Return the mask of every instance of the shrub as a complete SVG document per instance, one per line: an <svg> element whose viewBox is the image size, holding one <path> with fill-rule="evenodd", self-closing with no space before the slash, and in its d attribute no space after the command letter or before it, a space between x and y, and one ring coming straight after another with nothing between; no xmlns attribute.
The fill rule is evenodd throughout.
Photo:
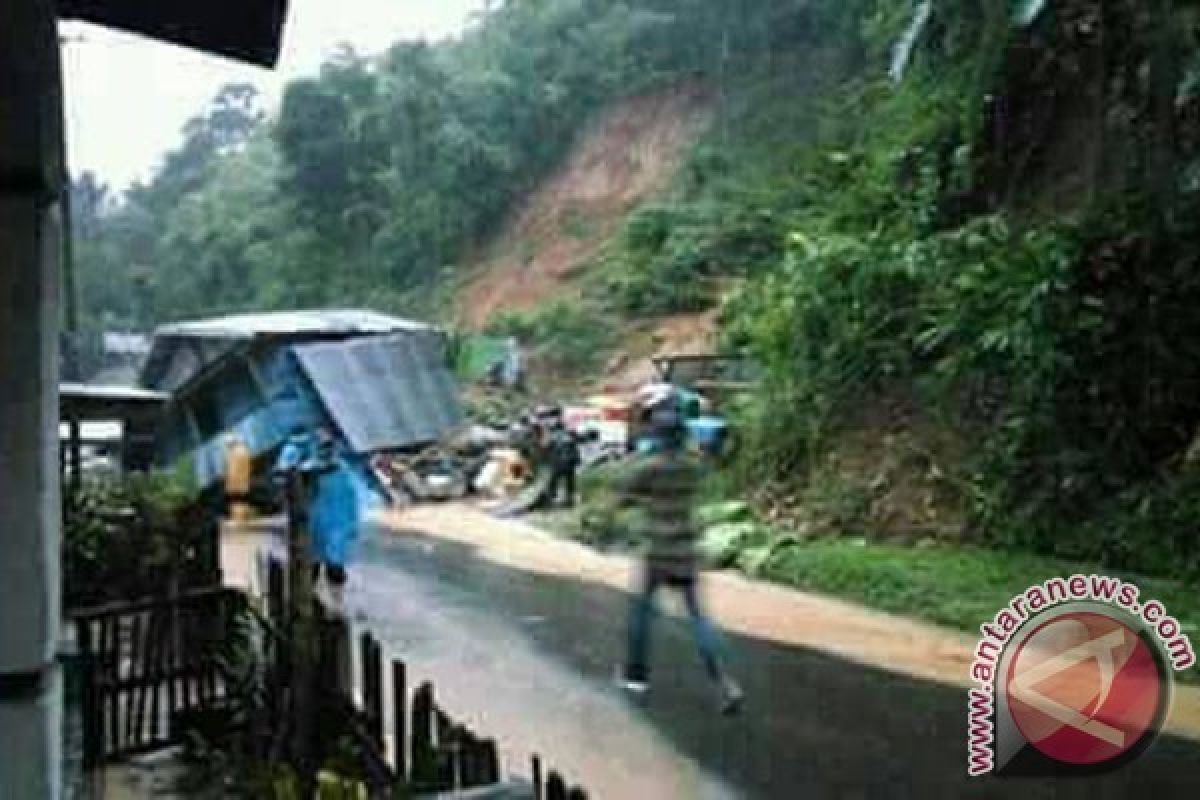
<svg viewBox="0 0 1200 800"><path fill-rule="evenodd" d="M985 516L999 485L1017 479L1022 460L1052 432L1058 387L1069 364L1067 329L1097 324L1093 313L1072 294L1074 255L1071 236L1054 231L1013 232L1000 217L985 217L956 230L912 241L877 233L860 236L821 232L792 234L782 268L748 285L726 308L730 336L749 345L768 373L763 392L740 414L744 438L750 445L744 467L792 479L810 468L832 434L859 408L862 398L880 394L891 383L915 384L926 402L956 424L980 429L984 446L979 449L988 472L976 511Z"/></svg>
<svg viewBox="0 0 1200 800"><path fill-rule="evenodd" d="M553 368L578 372L586 371L598 363L613 340L613 327L610 321L587 303L561 301L527 312L504 312L493 319L487 328L491 334L516 337L524 346L532 346L536 354L545 359Z"/></svg>
<svg viewBox="0 0 1200 800"><path fill-rule="evenodd" d="M604 273L601 289L607 305L616 311L625 314L654 316L707 310L717 302L720 281L755 271L779 254L779 233L775 217L771 212L707 202L690 205L671 206L651 205L632 214L621 236L603 263Z"/></svg>
<svg viewBox="0 0 1200 800"><path fill-rule="evenodd" d="M175 581L180 588L209 581L217 569L215 520L190 490L186 476L157 472L123 478L86 480L78 496L65 509L63 531L63 577L64 605L68 608L165 593Z"/></svg>
<svg viewBox="0 0 1200 800"><path fill-rule="evenodd" d="M767 544L770 534L754 521L724 523L712 526L704 531L699 544L700 555L709 566L722 568L736 565L744 551Z"/></svg>

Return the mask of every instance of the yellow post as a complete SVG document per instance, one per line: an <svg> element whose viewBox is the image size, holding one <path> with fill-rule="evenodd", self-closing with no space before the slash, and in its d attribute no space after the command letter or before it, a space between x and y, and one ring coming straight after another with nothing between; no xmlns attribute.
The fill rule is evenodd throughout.
<svg viewBox="0 0 1200 800"><path fill-rule="evenodd" d="M227 447L225 492L229 505L230 520L236 523L243 523L248 521L254 516L252 508L248 502L252 475L252 456L247 446L238 438L230 437Z"/></svg>

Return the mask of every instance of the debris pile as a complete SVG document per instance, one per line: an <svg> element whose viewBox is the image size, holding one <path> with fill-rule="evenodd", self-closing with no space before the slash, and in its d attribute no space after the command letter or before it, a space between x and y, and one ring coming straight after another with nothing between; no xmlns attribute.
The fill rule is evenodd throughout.
<svg viewBox="0 0 1200 800"><path fill-rule="evenodd" d="M577 474L654 448L653 437L645 435L646 410L670 398L684 415L693 448L715 457L732 449L732 439L726 419L715 414L713 398L723 399L745 387L732 381L684 381L679 378L704 378L718 366L723 377L731 359L692 357L681 360L658 359L659 380L628 396L609 389L574 405L528 405L528 396L505 387L470 386L464 393L471 423L440 442L417 452L376 454L370 464L393 505L456 500L475 494L490 511L506 516L575 502ZM687 384L703 382L703 392Z"/></svg>

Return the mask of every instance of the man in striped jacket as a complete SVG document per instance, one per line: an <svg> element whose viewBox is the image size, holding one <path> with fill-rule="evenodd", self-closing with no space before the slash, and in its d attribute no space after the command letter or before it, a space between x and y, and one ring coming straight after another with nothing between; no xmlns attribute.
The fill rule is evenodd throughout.
<svg viewBox="0 0 1200 800"><path fill-rule="evenodd" d="M640 590L634 601L629 627L629 655L619 684L636 697L644 696L649 688L649 656L650 630L655 612L654 599L659 588L666 587L681 591L689 614L695 638L709 675L719 689L722 713L733 713L739 709L744 697L742 690L722 667L717 633L701 608L698 591L697 537L692 511L703 475L703 467L698 459L685 451L686 429L677 403L669 398L650 411L650 429L655 441L653 452L641 457L623 488L627 500L640 511L637 531L648 544L641 575Z"/></svg>

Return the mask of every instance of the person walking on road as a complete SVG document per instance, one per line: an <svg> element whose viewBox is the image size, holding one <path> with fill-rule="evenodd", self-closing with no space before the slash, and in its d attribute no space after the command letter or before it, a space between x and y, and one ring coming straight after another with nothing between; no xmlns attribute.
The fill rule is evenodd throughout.
<svg viewBox="0 0 1200 800"><path fill-rule="evenodd" d="M702 477L702 465L685 450L686 432L682 414L673 400L667 400L649 411L650 431L656 442L652 453L641 456L623 490L630 503L641 511L640 531L648 541L648 549L642 566L640 590L633 603L629 625L628 658L618 682L628 693L640 698L649 691L649 661L651 628L655 614L655 596L660 588L670 588L681 592L689 614L694 635L708 674L720 691L721 712L728 714L738 712L745 698L742 689L726 672L722 665L718 635L699 603L696 530L692 517L692 509Z"/></svg>
<svg viewBox="0 0 1200 800"><path fill-rule="evenodd" d="M331 598L335 606L340 606L347 578L346 568L351 549L358 537L360 518L357 493L352 478L337 458L334 438L328 430L321 428L316 432L313 456L302 468L311 475L311 501L309 521L313 545L314 579L318 580L323 567Z"/></svg>

